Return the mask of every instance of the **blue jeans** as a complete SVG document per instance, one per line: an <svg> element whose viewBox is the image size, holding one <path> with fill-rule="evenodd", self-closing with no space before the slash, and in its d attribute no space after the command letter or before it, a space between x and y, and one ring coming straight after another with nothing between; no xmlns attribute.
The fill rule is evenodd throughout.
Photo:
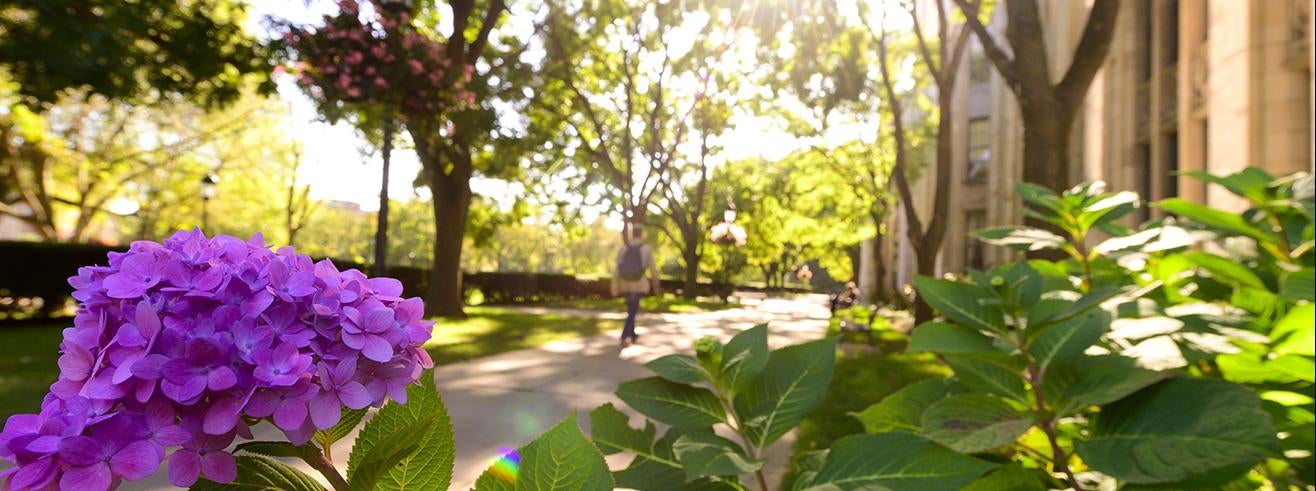
<svg viewBox="0 0 1316 491"><path fill-rule="evenodd" d="M627 293L625 297L627 309L627 316L621 336L623 340L636 337L635 330L636 318L639 311L640 301L643 295L639 293Z"/></svg>

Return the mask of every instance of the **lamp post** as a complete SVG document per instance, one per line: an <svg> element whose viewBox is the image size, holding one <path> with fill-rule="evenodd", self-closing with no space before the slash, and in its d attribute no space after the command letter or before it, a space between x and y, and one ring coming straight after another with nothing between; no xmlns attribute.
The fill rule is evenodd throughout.
<svg viewBox="0 0 1316 491"><path fill-rule="evenodd" d="M207 174L201 179L200 188L202 201L201 224L202 231L208 230L208 204L216 195L218 180L218 176L212 172Z"/></svg>
<svg viewBox="0 0 1316 491"><path fill-rule="evenodd" d="M725 290L718 292L725 304L734 288L730 286L730 252L733 248L737 248L745 245L747 240L747 234L744 228L734 222L736 215L734 204L728 202L728 208L724 213L724 221L713 225L710 231L710 240L715 244L721 246L723 259L721 279Z"/></svg>

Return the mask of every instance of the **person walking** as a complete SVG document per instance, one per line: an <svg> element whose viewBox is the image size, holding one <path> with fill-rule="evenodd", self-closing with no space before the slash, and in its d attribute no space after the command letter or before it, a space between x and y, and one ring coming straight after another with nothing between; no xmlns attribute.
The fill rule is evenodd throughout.
<svg viewBox="0 0 1316 491"><path fill-rule="evenodd" d="M616 263L611 282L611 292L614 297L624 295L627 309L627 315L620 340L622 348L628 347L639 339L635 331L635 326L641 299L645 295L661 293L661 286L651 247L644 242L644 229L642 225L633 223L623 233L623 245L617 253Z"/></svg>

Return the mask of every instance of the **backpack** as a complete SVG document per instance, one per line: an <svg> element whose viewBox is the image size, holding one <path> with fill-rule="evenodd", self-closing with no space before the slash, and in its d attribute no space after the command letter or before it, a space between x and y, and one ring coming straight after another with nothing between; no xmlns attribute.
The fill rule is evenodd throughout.
<svg viewBox="0 0 1316 491"><path fill-rule="evenodd" d="M642 254L642 245L628 245L618 263L617 271L620 278L629 281L633 281L643 279L645 271L645 267Z"/></svg>

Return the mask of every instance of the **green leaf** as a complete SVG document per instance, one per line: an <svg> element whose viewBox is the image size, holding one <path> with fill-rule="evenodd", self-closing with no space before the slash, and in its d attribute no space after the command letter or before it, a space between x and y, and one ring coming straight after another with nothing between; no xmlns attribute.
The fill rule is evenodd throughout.
<svg viewBox="0 0 1316 491"><path fill-rule="evenodd" d="M975 353L996 352L1000 351L992 345L991 339L976 330L958 325L934 321L922 324L913 330L906 352L911 353L923 352L940 353Z"/></svg>
<svg viewBox="0 0 1316 491"><path fill-rule="evenodd" d="M1274 179L1263 171L1259 169L1248 167L1237 173L1226 176L1217 176L1201 171L1185 171L1183 174L1203 181L1220 185L1236 195L1245 198L1257 205L1264 204L1267 200L1267 189Z"/></svg>
<svg viewBox="0 0 1316 491"><path fill-rule="evenodd" d="M1274 343L1273 352L1278 355L1295 355L1316 356L1316 304L1308 303L1293 308L1277 322L1271 332L1271 338Z"/></svg>
<svg viewBox="0 0 1316 491"><path fill-rule="evenodd" d="M1267 286L1252 270L1235 261L1221 256L1199 251L1191 251L1181 254L1194 264L1204 269L1217 279L1225 283L1246 286L1266 290Z"/></svg>
<svg viewBox="0 0 1316 491"><path fill-rule="evenodd" d="M922 424L925 435L933 440L954 450L964 453L974 453L986 451L1013 443L1033 425L1033 419L1002 399L982 394L961 394L948 397L933 404L922 414Z"/></svg>
<svg viewBox="0 0 1316 491"><path fill-rule="evenodd" d="M1028 351L1037 369L1043 371L1054 361L1067 359L1082 354L1085 349L1097 342L1109 327L1109 316L1103 311L1091 311L1083 315L1065 322L1050 324L1032 339L1028 346Z"/></svg>
<svg viewBox="0 0 1316 491"><path fill-rule="evenodd" d="M1124 191L1101 196L1100 199L1084 207L1077 217L1083 230L1089 230L1095 227L1101 227L1136 210L1139 204L1138 194L1128 191Z"/></svg>
<svg viewBox="0 0 1316 491"><path fill-rule="evenodd" d="M1124 292L1123 288L1109 287L1095 289L1088 293L1083 295L1063 308L1056 308L1038 309L1040 313L1034 317L1031 312L1028 318L1028 328L1034 333L1041 332L1040 328L1048 324L1061 322L1072 318L1099 306L1104 302ZM1048 300L1044 303L1056 302L1054 300Z"/></svg>
<svg viewBox="0 0 1316 491"><path fill-rule="evenodd" d="M1286 274L1280 286L1280 298L1287 301L1293 302L1304 300L1311 302L1316 300L1316 268L1307 267L1297 271Z"/></svg>
<svg viewBox="0 0 1316 491"><path fill-rule="evenodd" d="M787 347L771 352L766 366L760 375L734 398L734 409L741 423L747 431L752 444L758 448L765 448L800 423L804 416L815 407L825 393L834 369L837 338L834 337Z"/></svg>
<svg viewBox="0 0 1316 491"><path fill-rule="evenodd" d="M859 413L852 413L863 425L866 432L872 434L896 431L923 432L922 417L924 412L930 405L952 393L952 387L948 379L927 379L910 384L891 394L879 402L870 406Z"/></svg>
<svg viewBox="0 0 1316 491"><path fill-rule="evenodd" d="M684 469L688 480L711 476L736 476L753 472L761 468L764 463L760 460L750 459L738 445L709 431L705 430L686 434L677 439L671 448Z"/></svg>
<svg viewBox="0 0 1316 491"><path fill-rule="evenodd" d="M573 411L567 418L516 451L515 456L506 456L483 473L476 481L475 489L480 491L491 490L524 490L543 491L610 490L614 488L614 481L602 454L585 436L576 423L576 415ZM418 488L423 489L444 489L440 488Z"/></svg>
<svg viewBox="0 0 1316 491"><path fill-rule="evenodd" d="M994 296L980 288L969 284L923 276L917 276L914 281L919 296L932 307L936 309L945 317L968 327L1004 335L1008 330L1004 321L1004 316L999 307L981 302Z"/></svg>
<svg viewBox="0 0 1316 491"><path fill-rule="evenodd" d="M1252 384L1261 384L1272 383L1287 384L1301 381L1311 383L1316 382L1316 364L1310 356L1292 355L1282 355L1271 358L1252 353L1236 353L1217 356L1216 360L1226 379L1234 382Z"/></svg>
<svg viewBox="0 0 1316 491"><path fill-rule="evenodd" d="M955 378L967 387L992 393L1020 401L1026 401L1023 379L1025 364L1022 359L1004 354L985 354L963 353L944 355L945 360L955 372Z"/></svg>
<svg viewBox="0 0 1316 491"><path fill-rule="evenodd" d="M402 405L393 400L376 412L359 433L348 461L348 476L354 475L359 467L365 464L376 448L396 433L409 430L418 421L430 421L410 434L416 445L417 449L388 470L374 485L374 489L385 490L418 489L444 489L450 484L454 460L454 444L452 427L445 407L434 382L432 370L421 374L419 383L407 387L408 403Z"/></svg>
<svg viewBox="0 0 1316 491"><path fill-rule="evenodd" d="M736 334L725 346L720 373L728 388L737 390L764 370L768 360L767 328L766 324L760 324Z"/></svg>
<svg viewBox="0 0 1316 491"><path fill-rule="evenodd" d="M1055 192L1046 187L1022 181L1017 181L1015 187L1015 191L1024 201L1050 211L1057 212L1061 209L1061 199Z"/></svg>
<svg viewBox="0 0 1316 491"><path fill-rule="evenodd" d="M629 417L615 408L610 402L590 411L590 418L591 438L605 455L609 455L624 451L629 451L641 456L660 461L664 459L655 455L654 450L655 429L652 423L647 421L643 430L637 430L629 425ZM669 465L676 466L676 461L666 461Z"/></svg>
<svg viewBox="0 0 1316 491"><path fill-rule="evenodd" d="M309 476L287 465L268 457L249 455L242 455L235 458L237 465L237 478L229 483L216 483L203 478L188 489L195 491L231 491L252 490L275 491L321 491L325 489Z"/></svg>
<svg viewBox="0 0 1316 491"><path fill-rule="evenodd" d="M644 365L659 376L673 382L683 384L694 384L700 382L712 382L712 376L700 365L696 359L687 355L671 354L655 359Z"/></svg>
<svg viewBox="0 0 1316 491"><path fill-rule="evenodd" d="M726 415L722 404L714 394L706 389L675 383L660 377L650 377L625 382L619 385L616 395L630 406L651 419L680 428L705 428L717 423L725 421Z"/></svg>
<svg viewBox="0 0 1316 491"><path fill-rule="evenodd" d="M360 423L368 411L365 408L356 410L347 410L342 412L341 419L333 426L325 430L319 430L315 432L312 439L322 448L331 446L336 442L348 436Z"/></svg>
<svg viewBox="0 0 1316 491"><path fill-rule="evenodd" d="M637 455L627 468L613 474L618 488L636 489L642 491L718 491L739 490L744 488L725 482L715 481L711 478L704 478L688 482L684 469L677 461L672 449L672 442L681 436L678 430L672 429L664 437L654 442L652 456Z"/></svg>
<svg viewBox="0 0 1316 491"><path fill-rule="evenodd" d="M1064 248L1068 243L1063 237L1046 230L1029 227L1010 227L993 227L980 230L974 234L981 240L989 244L1007 247L1023 251L1034 251Z"/></svg>
<svg viewBox="0 0 1316 491"><path fill-rule="evenodd" d="M1248 222L1240 215L1210 208L1206 206L1188 201L1181 198L1169 198L1156 203L1156 206L1169 212L1189 219L1213 229L1253 238L1260 242L1271 243L1277 241L1275 237L1262 231Z"/></svg>
<svg viewBox="0 0 1316 491"><path fill-rule="evenodd" d="M356 491L367 491L375 489L381 479L403 460L413 455L420 447L420 442L415 436L425 434L440 417L446 419L445 412L434 412L407 422L401 426L388 430L383 437L375 440L375 444L363 455L358 460L359 464L355 466L348 478L349 489ZM416 476L415 479L428 479L436 476ZM405 481L399 487L407 487ZM357 456L354 450L353 457Z"/></svg>
<svg viewBox="0 0 1316 491"><path fill-rule="evenodd" d="M1246 388L1226 381L1199 379L1172 379L1152 386L1115 403L1103 406L1091 428L1091 437L1076 442L1077 453L1091 468L1131 484L1169 483L1191 479L1199 486L1218 485L1237 477L1259 461L1280 454L1270 416L1262 409L1258 397Z"/></svg>
<svg viewBox="0 0 1316 491"><path fill-rule="evenodd" d="M877 489L893 491L911 491L960 489L997 465L964 455L913 434L894 432L875 435L853 435L842 438L833 445L823 466L814 478L809 490L860 489Z"/></svg>
<svg viewBox="0 0 1316 491"><path fill-rule="evenodd" d="M1041 471L1026 469L1016 462L1000 467L971 483L960 491L1044 491L1049 488L1044 484L1047 478Z"/></svg>
<svg viewBox="0 0 1316 491"><path fill-rule="evenodd" d="M284 441L251 441L235 445L234 452L245 452L270 457L279 457L296 458L306 461L319 458L321 450L311 444L297 445Z"/></svg>
<svg viewBox="0 0 1316 491"><path fill-rule="evenodd" d="M1054 412L1059 416L1066 416L1090 407L1112 403L1153 384L1172 376L1172 372L1159 372L1139 367L1134 359L1122 356L1107 355L1103 356L1083 356L1055 363L1049 369L1044 381L1044 392Z"/></svg>

